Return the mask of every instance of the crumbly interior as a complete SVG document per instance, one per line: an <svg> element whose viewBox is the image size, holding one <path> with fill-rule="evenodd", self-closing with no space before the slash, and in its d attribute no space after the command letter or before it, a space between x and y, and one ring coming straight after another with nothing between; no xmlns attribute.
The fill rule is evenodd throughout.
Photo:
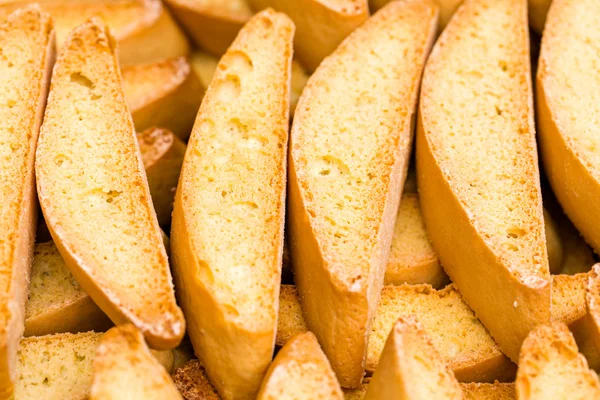
<svg viewBox="0 0 600 400"><path fill-rule="evenodd" d="M444 175L451 185L472 223L486 243L515 276L524 279L532 276L545 278L549 275L545 245L537 153L534 131L531 91L528 36L522 25L526 17L525 8L514 1L487 0L478 2L472 1L457 11L461 19L470 24L454 25L445 30L432 53L430 60L436 60L426 69L422 102L423 119L429 145Z"/></svg>

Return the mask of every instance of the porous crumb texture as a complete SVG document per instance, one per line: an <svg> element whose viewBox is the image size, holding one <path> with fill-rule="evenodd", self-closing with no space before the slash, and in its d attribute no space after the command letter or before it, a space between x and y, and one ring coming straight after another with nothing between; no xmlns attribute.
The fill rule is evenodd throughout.
<svg viewBox="0 0 600 400"><path fill-rule="evenodd" d="M135 32L145 25L151 24L160 15L162 8L159 1L151 0L113 0L109 1L101 0L44 0L39 2L41 8L53 16L56 32L56 43L58 48L62 47L68 34L76 27L93 17L99 17L109 26L113 35L119 40ZM27 0L8 1L0 5L0 17L4 18L13 11L31 2Z"/></svg>
<svg viewBox="0 0 600 400"><path fill-rule="evenodd" d="M230 49L221 60L201 107L188 148L181 176L180 187L187 230L199 264L198 277L222 309L225 317L249 329L260 331L273 330L276 318L283 236L288 110L288 87L293 27L290 20L271 11L256 16L240 34Z"/></svg>
<svg viewBox="0 0 600 400"><path fill-rule="evenodd" d="M114 43L99 20L95 19L75 29L69 37L55 67L36 159L38 194L44 215L62 254L71 260L71 268L84 288L112 318L128 319L144 331L153 346L175 346L185 331L183 316L175 301L167 257L150 197L132 122L121 91L121 81L114 53Z"/></svg>
<svg viewBox="0 0 600 400"><path fill-rule="evenodd" d="M92 375L92 362L102 334L91 332L86 333L74 334L69 333L27 338L22 339L18 352L17 377L15 384L14 398L21 400L37 400L41 399L54 400L83 400L88 398Z"/></svg>
<svg viewBox="0 0 600 400"><path fill-rule="evenodd" d="M170 376L165 369L150 352L140 331L131 324L128 324L113 328L104 334L97 349L92 366L93 370L90 400L110 400L119 398L132 400L139 399L173 400L182 399Z"/></svg>
<svg viewBox="0 0 600 400"><path fill-rule="evenodd" d="M281 285L279 301L279 312L276 341L276 345L282 346L292 337L298 333L307 331L300 304L297 291L295 285Z"/></svg>
<svg viewBox="0 0 600 400"><path fill-rule="evenodd" d="M493 383L460 383L464 400L516 400L516 395L514 383L501 383L497 381Z"/></svg>
<svg viewBox="0 0 600 400"><path fill-rule="evenodd" d="M435 287L442 285L447 279L446 275L441 266L428 238L421 212L417 193L403 193L397 216L388 263L385 274L385 285L399 285L404 283L415 284L428 283Z"/></svg>
<svg viewBox="0 0 600 400"><path fill-rule="evenodd" d="M221 398L210 382L203 368L198 360L194 359L189 361L174 372L173 376L173 380L177 388L185 400L220 400Z"/></svg>
<svg viewBox="0 0 600 400"><path fill-rule="evenodd" d="M429 335L423 328L415 316L402 314L394 324L385 344L379 364L373 375L367 392L366 399L381 399L398 398L404 395L416 399L431 399L435 398L452 399L462 399L460 387L453 373L447 370L446 364L436 349Z"/></svg>
<svg viewBox="0 0 600 400"><path fill-rule="evenodd" d="M547 279L548 273L536 146L534 131L531 91L528 36L523 21L526 17L525 1L467 0L457 12L453 21L444 32L433 50L425 73L421 108L427 143L447 180L473 225L486 244L513 275L522 281L536 277Z"/></svg>
<svg viewBox="0 0 600 400"><path fill-rule="evenodd" d="M587 272L574 275L558 275L552 276L552 294L551 317L552 321L563 322L569 326L573 323L585 317L587 313L585 298L586 294L585 290L588 277Z"/></svg>
<svg viewBox="0 0 600 400"><path fill-rule="evenodd" d="M600 398L600 384L597 374L589 368L586 360L579 352L572 334L563 323L554 323L545 325L541 325L533 330L524 342L521 351L516 381L516 390L518 399L589 399Z"/></svg>
<svg viewBox="0 0 600 400"><path fill-rule="evenodd" d="M292 338L278 353L266 374L257 398L259 400L276 400L280 399L299 400L311 398L320 399L343 399L343 393L327 358L321 349L315 337L311 332L299 334Z"/></svg>
<svg viewBox="0 0 600 400"><path fill-rule="evenodd" d="M26 304L25 325L27 325L27 320L32 320L45 314L51 314L70 304L88 296L81 288L74 278L64 261L54 243L51 241L44 243L36 243L34 251L34 258L31 273L28 300Z"/></svg>
<svg viewBox="0 0 600 400"><path fill-rule="evenodd" d="M302 199L329 271L346 287L364 290L379 272L373 263L374 253L378 248L384 212L391 187L390 175L398 169L406 171L412 137L411 118L414 111L421 66L428 48L428 33L432 20L422 16L435 14L435 9L413 0L407 4L397 3L391 5L350 35L310 78L297 107L292 134L291 152Z"/></svg>
<svg viewBox="0 0 600 400"><path fill-rule="evenodd" d="M356 388L351 389L347 388L342 388L344 395L345 400L363 400L366 394L371 378L369 377L365 377L360 385Z"/></svg>
<svg viewBox="0 0 600 400"><path fill-rule="evenodd" d="M30 259L31 254L18 254L19 250L31 251L32 243L23 248L22 240L34 240L27 237L31 229L22 223L32 216L25 216L34 184L32 170L37 138L40 108L46 90L45 73L52 27L52 23L46 14L41 14L39 9L31 8L14 14L0 26L0 129L0 190L2 201L0 224L3 234L0 240L0 330L2 334L2 348L8 344L3 341L11 341L3 335L15 327L7 326L13 317L23 318L15 314L23 311L23 298L17 299L18 295L25 295L26 287L18 287L21 276L28 276L28 270L14 270L25 260ZM22 328L22 321L17 324ZM16 299L20 304L14 304Z"/></svg>
<svg viewBox="0 0 600 400"><path fill-rule="evenodd" d="M184 82L192 72L190 64L185 57L178 57L153 63L129 66L123 69L122 73L123 83L123 92L130 108L133 112L143 106L156 100L174 90Z"/></svg>
<svg viewBox="0 0 600 400"><path fill-rule="evenodd" d="M485 328L465 302L452 284L441 290L436 290L428 285L403 285L401 286L385 286L382 291L381 301L377 310L369 339L366 367L367 371L374 371L377 365L386 340L394 325L400 315L413 315L417 317L425 330L430 335L434 345L451 370L455 370L457 377L461 379L460 370L469 368L489 359L503 358L502 353ZM452 320L452 324L447 323Z"/></svg>

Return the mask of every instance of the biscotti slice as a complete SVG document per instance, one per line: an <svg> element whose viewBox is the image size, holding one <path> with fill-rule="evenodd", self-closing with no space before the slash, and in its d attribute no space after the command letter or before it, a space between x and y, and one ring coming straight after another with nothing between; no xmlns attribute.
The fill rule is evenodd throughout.
<svg viewBox="0 0 600 400"><path fill-rule="evenodd" d="M92 364L92 380L90 392L90 400L135 399L143 400L147 399L166 400L182 398L168 373L150 352L140 331L131 324L126 324L112 329L102 336Z"/></svg>
<svg viewBox="0 0 600 400"><path fill-rule="evenodd" d="M160 0L41 0L40 5L43 10L52 15L56 29L56 37L57 49L61 49L69 32L92 17L100 17L110 28L119 45L119 59L121 66L139 63L145 63L188 54L189 46L186 38ZM15 9L32 2L31 0L19 0L15 1L3 0L0 4L0 19L4 18Z"/></svg>
<svg viewBox="0 0 600 400"><path fill-rule="evenodd" d="M0 190L2 194L0 226L3 237L0 249L1 270L0 279L0 398L5 398L12 392L18 343L24 329L25 307L34 246L37 220L37 208L35 193L34 159L39 130L42 120L52 65L55 57L53 24L49 15L40 11L39 7L33 6L16 11L0 24L0 122Z"/></svg>
<svg viewBox="0 0 600 400"><path fill-rule="evenodd" d="M176 304L167 256L151 200L132 120L121 90L121 79L115 53L115 42L101 22L95 18L74 30L69 36L56 62L36 156L36 171L38 196L45 219L56 245L76 280L102 310L117 324L131 322L143 332L150 346L159 349L173 348L180 342L185 332L185 323L182 312Z"/></svg>
<svg viewBox="0 0 600 400"><path fill-rule="evenodd" d="M171 247L174 272L178 294L188 322L188 332L196 353L223 399L255 397L272 357L275 339L281 274L286 181L286 156L288 136L289 88L294 27L290 19L283 14L267 10L253 17L243 29L221 60L204 98L189 142L176 196L172 224Z"/></svg>
<svg viewBox="0 0 600 400"><path fill-rule="evenodd" d="M127 67L122 70L123 84L123 91L132 115L136 130L143 131L153 126L157 126L169 129L182 140L187 140L189 136L203 96L204 90L186 57L178 57L148 64L144 64Z"/></svg>
<svg viewBox="0 0 600 400"><path fill-rule="evenodd" d="M35 246L29 291L25 314L25 336L39 336L47 334L70 332L103 331L112 326L112 322L81 288L69 270L54 243L50 241L45 243L36 243Z"/></svg>
<svg viewBox="0 0 600 400"><path fill-rule="evenodd" d="M290 339L277 354L266 374L257 397L258 400L313 399L343 399L343 393L329 362L322 350L315 336L310 332L305 332L297 335Z"/></svg>
<svg viewBox="0 0 600 400"><path fill-rule="evenodd" d="M466 0L457 11L435 45L425 69L421 93L416 155L420 202L429 237L444 269L468 303L505 353L514 361L518 360L520 345L532 328L550 320L550 278L545 236L537 152L534 131L526 0Z"/></svg>
<svg viewBox="0 0 600 400"><path fill-rule="evenodd" d="M517 399L523 400L534 399L595 399L600 398L600 384L597 374L589 368L585 358L579 352L573 336L564 323L552 323L538 326L528 335L522 346L516 380L516 387Z"/></svg>
<svg viewBox="0 0 600 400"><path fill-rule="evenodd" d="M544 28L547 16L552 0L528 0L528 4L529 8L528 12L529 14L529 21L532 28L540 35L544 32Z"/></svg>
<svg viewBox="0 0 600 400"><path fill-rule="evenodd" d="M173 380L180 393L185 400L220 400L220 397L210 382L203 368L197 359L192 359L177 369L176 369L173 375Z"/></svg>
<svg viewBox="0 0 600 400"><path fill-rule="evenodd" d="M600 121L600 107L595 99L599 97L600 79L596 72L600 56L594 44L600 37L600 2L592 0L574 1L557 0L551 5L542 41L537 78L537 104L540 147L546 173L556 196L565 212L586 240L596 251L600 251L600 208L596 201L600 191L600 160L595 149L600 143L600 129L596 121Z"/></svg>
<svg viewBox="0 0 600 400"><path fill-rule="evenodd" d="M441 32L446 26L450 19L462 2L464 0L434 0L434 2L438 4L440 8L439 19L438 31ZM369 5L372 12L376 11L384 6L392 0L369 0Z"/></svg>
<svg viewBox="0 0 600 400"><path fill-rule="evenodd" d="M382 286L393 234L393 230L412 145L412 117L415 111L421 72L435 33L438 9L426 0L393 2L381 10L346 38L333 54L326 59L308 81L297 107L292 128L290 148L290 174L287 230L295 278L308 328L315 334L327 355L342 387L356 387L362 380L368 335Z"/></svg>
<svg viewBox="0 0 600 400"><path fill-rule="evenodd" d="M511 382L507 383L501 383L497 381L493 383L461 383L460 385L462 392L463 400L512 400L516 399L515 385Z"/></svg>
<svg viewBox="0 0 600 400"><path fill-rule="evenodd" d="M380 360L369 385L365 398L371 400L400 399L462 399L460 386L453 373L447 370L445 362L437 351L430 337L414 316L400 316L398 320L394 325L387 339L381 355Z"/></svg>
<svg viewBox="0 0 600 400"><path fill-rule="evenodd" d="M248 0L254 9L259 10L270 7L287 14L294 22L297 28L294 44L296 53L299 59L308 71L314 71L325 57L329 56L348 35L368 19L369 15L367 0Z"/></svg>
<svg viewBox="0 0 600 400"><path fill-rule="evenodd" d="M165 129L159 128L150 128L142 132L137 134L137 137L147 178L149 188L159 224L163 226L169 225L171 221L171 216L176 189L186 149L185 144L176 136L171 132Z"/></svg>
<svg viewBox="0 0 600 400"><path fill-rule="evenodd" d="M436 288L443 286L448 279L429 241L422 217L417 193L409 193L405 192L402 197L396 220L389 258L385 273L384 283L388 285L415 284L427 283Z"/></svg>
<svg viewBox="0 0 600 400"><path fill-rule="evenodd" d="M239 31L248 21L253 13L247 0L166 0L166 2L173 11L174 15L184 27L198 46L218 56L224 54L236 37Z"/></svg>
<svg viewBox="0 0 600 400"><path fill-rule="evenodd" d="M416 315L432 338L436 347L459 381L465 382L502 380L514 377L515 367L502 353L496 344L454 287L450 285L442 290L435 290L429 285L404 285L400 286L384 286L369 340L366 368L368 372L373 372L377 366L382 349L393 325L401 315ZM277 331L277 345L285 344L287 338L306 330L299 303L294 286L283 285L281 289L279 327L288 327Z"/></svg>

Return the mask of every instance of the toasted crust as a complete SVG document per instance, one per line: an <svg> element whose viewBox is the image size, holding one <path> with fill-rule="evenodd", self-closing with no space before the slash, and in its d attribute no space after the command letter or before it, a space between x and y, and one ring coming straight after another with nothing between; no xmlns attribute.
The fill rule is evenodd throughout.
<svg viewBox="0 0 600 400"><path fill-rule="evenodd" d="M224 54L236 37L239 31L251 17L253 13L246 0L166 0L167 4L171 7L177 19L181 22L198 46L218 56Z"/></svg>
<svg viewBox="0 0 600 400"><path fill-rule="evenodd" d="M310 332L305 332L297 335L290 339L278 353L267 371L258 394L257 400L298 399L305 398L334 399L343 399L343 393L329 362L318 343L316 337Z"/></svg>
<svg viewBox="0 0 600 400"><path fill-rule="evenodd" d="M167 130L159 128L150 128L145 131L137 134L138 141L146 174L154 208L156 212L158 221L161 226L166 226L170 224L173 205L176 189L186 149L186 146L171 132Z"/></svg>
<svg viewBox="0 0 600 400"><path fill-rule="evenodd" d="M222 397L227 398L250 398L256 395L262 378L271 360L275 338L281 270L285 205L286 159L293 24L284 14L267 10L256 15L246 25L222 59L202 103L187 150L175 202L172 227L171 246L178 293L189 325L188 331L195 351Z"/></svg>
<svg viewBox="0 0 600 400"><path fill-rule="evenodd" d="M136 399L166 399L182 399L170 376L162 365L157 361L148 348L140 331L131 324L126 324L121 326L113 328L103 335L98 346L92 366L92 380L90 395L90 400L110 400L119 398Z"/></svg>
<svg viewBox="0 0 600 400"><path fill-rule="evenodd" d="M297 27L294 45L299 59L308 71L314 71L325 57L329 56L348 35L368 19L369 15L367 0L297 0L293 1L285 0L249 0L250 4L257 10L272 7L279 11L286 13L293 20Z"/></svg>
<svg viewBox="0 0 600 400"><path fill-rule="evenodd" d="M438 29L438 33L442 31L448 23L450 19L462 2L464 0L434 0L439 5L440 9ZM392 0L369 0L370 9L373 12L383 7Z"/></svg>
<svg viewBox="0 0 600 400"><path fill-rule="evenodd" d="M54 243L50 241L45 243L36 243L25 315L25 327L24 336L39 336L58 333L72 332L103 331L112 326L112 322L81 288L69 270Z"/></svg>
<svg viewBox="0 0 600 400"><path fill-rule="evenodd" d="M417 165L420 201L429 237L446 272L505 353L515 362L518 358L520 345L533 326L550 321L550 278L545 237L539 173L533 119L526 1L466 0L456 13L436 44L425 69L421 95L417 142Z"/></svg>
<svg viewBox="0 0 600 400"><path fill-rule="evenodd" d="M388 263L386 268L384 281L384 285L418 284L427 283L436 288L440 288L448 282L448 278L440 264L439 260L429 241L422 217L417 193L409 193L405 190L398 210Z"/></svg>
<svg viewBox="0 0 600 400"><path fill-rule="evenodd" d="M198 360L194 359L189 361L174 372L173 377L174 383L185 400L220 400L220 397L210 382L203 368Z"/></svg>
<svg viewBox="0 0 600 400"><path fill-rule="evenodd" d="M34 246L37 217L35 193L34 158L39 129L42 119L54 55L54 31L51 19L35 5L12 13L0 26L0 50L2 54L0 65L0 101L3 105L0 110L0 154L2 161L0 168L0 189L3 199L0 211L2 217L0 223L4 238L0 247L0 258L2 262L0 280L0 398L6 398L12 392L18 343L24 329L25 307Z"/></svg>
<svg viewBox="0 0 600 400"><path fill-rule="evenodd" d="M516 399L515 383L501 383L496 381L493 383L462 383L460 384L464 400L512 400Z"/></svg>
<svg viewBox="0 0 600 400"><path fill-rule="evenodd" d="M160 349L174 348L181 340L186 329L183 315L176 303L166 253L150 196L132 121L121 90L121 79L115 55L114 41L103 24L96 18L74 30L69 36L55 66L47 106L36 155L36 176L40 204L52 236L67 265L81 286L115 323L133 322L143 333L151 346Z"/></svg>
<svg viewBox="0 0 600 400"><path fill-rule="evenodd" d="M142 131L155 126L169 129L182 140L188 140L204 91L202 86L188 61L185 57L178 57L153 63L127 67L122 70L123 78L123 91L132 115L136 130Z"/></svg>
<svg viewBox="0 0 600 400"><path fill-rule="evenodd" d="M290 248L296 282L308 327L318 338L343 387L356 387L362 380L368 335L383 282L402 187L406 173L412 141L411 117L415 110L421 71L435 33L437 8L426 1L404 1L390 4L349 36L310 78L297 107L292 130L290 148L289 215Z"/></svg>
<svg viewBox="0 0 600 400"><path fill-rule="evenodd" d="M537 77L537 105L541 153L547 175L556 196L567 215L590 245L598 252L600 248L600 206L595 202L600 193L600 163L595 147L599 145L597 121L600 116L600 109L595 101L600 85L600 80L595 67L600 58L593 43L600 38L600 3L593 1L575 1L557 0L550 9L542 42Z"/></svg>
<svg viewBox="0 0 600 400"><path fill-rule="evenodd" d="M520 361L516 381L517 398L522 400L533 399L591 399L600 397L600 383L595 372L590 370L584 357L579 352L573 336L565 324L559 323L540 325L531 332L523 343L519 360Z"/></svg>
<svg viewBox="0 0 600 400"><path fill-rule="evenodd" d="M57 48L61 49L70 31L94 16L99 17L108 25L119 44L119 61L122 66L139 63L146 63L168 58L187 55L189 51L187 40L166 9L159 0L125 0L121 1L107 0L90 0L86 1L72 0L40 0L40 6L53 17L56 28ZM10 12L30 2L30 0L0 0L0 18L6 17Z"/></svg>
<svg viewBox="0 0 600 400"><path fill-rule="evenodd" d="M504 380L513 378L516 368L502 353L487 331L477 319L473 312L464 302L456 289L451 285L442 290L434 290L430 285L404 285L400 286L386 286L382 291L381 299L369 339L366 368L369 373L376 369L383 346L395 321L402 315L414 315L420 319L427 332L431 335L435 345L455 374L458 380L462 382ZM300 306L294 286L284 285L281 290L279 324L287 329L278 330L277 345L285 344L286 340L298 333L307 331L300 310ZM456 325L448 325L448 319L462 322Z"/></svg>
<svg viewBox="0 0 600 400"><path fill-rule="evenodd" d="M369 400L402 399L462 399L460 386L453 373L447 370L445 362L437 351L430 337L414 316L400 316L391 331L382 352L379 363L372 377L365 399Z"/></svg>

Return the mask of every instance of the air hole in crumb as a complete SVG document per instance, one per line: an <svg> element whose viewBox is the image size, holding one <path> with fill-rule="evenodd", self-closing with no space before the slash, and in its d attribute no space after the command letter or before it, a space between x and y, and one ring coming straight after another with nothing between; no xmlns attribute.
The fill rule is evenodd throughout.
<svg viewBox="0 0 600 400"><path fill-rule="evenodd" d="M217 98L221 101L226 102L231 102L235 100L239 97L241 90L241 85L240 80L238 76L233 74L228 74L224 79L217 81L213 87Z"/></svg>
<svg viewBox="0 0 600 400"><path fill-rule="evenodd" d="M68 161L68 157L65 157L67 156L60 154L62 155L57 155L54 159L55 164L57 167L61 167L65 161Z"/></svg>
<svg viewBox="0 0 600 400"><path fill-rule="evenodd" d="M71 74L70 79L71 82L78 84L87 88L91 90L95 87L94 83L87 77L81 73L80 72L76 72Z"/></svg>
<svg viewBox="0 0 600 400"><path fill-rule="evenodd" d="M507 229L507 236L511 238L518 238L524 236L526 233L524 229L516 227L511 228Z"/></svg>
<svg viewBox="0 0 600 400"><path fill-rule="evenodd" d="M501 116L503 111L497 106L495 106L495 110L497 115L500 116Z"/></svg>
<svg viewBox="0 0 600 400"><path fill-rule="evenodd" d="M121 191L111 190L109 190L106 194L106 202L109 203L113 203L116 198L122 193Z"/></svg>
<svg viewBox="0 0 600 400"><path fill-rule="evenodd" d="M316 175L331 177L335 177L349 174L349 169L347 165L340 159L336 157L330 155L321 157L312 162L311 171Z"/></svg>
<svg viewBox="0 0 600 400"><path fill-rule="evenodd" d="M227 195L229 193L226 191L222 191L221 194L221 195L224 199Z"/></svg>
<svg viewBox="0 0 600 400"><path fill-rule="evenodd" d="M253 70L253 65L252 61L249 56L245 53L241 51L234 51L226 54L224 61L228 68L232 70L236 73L242 75L251 73Z"/></svg>

